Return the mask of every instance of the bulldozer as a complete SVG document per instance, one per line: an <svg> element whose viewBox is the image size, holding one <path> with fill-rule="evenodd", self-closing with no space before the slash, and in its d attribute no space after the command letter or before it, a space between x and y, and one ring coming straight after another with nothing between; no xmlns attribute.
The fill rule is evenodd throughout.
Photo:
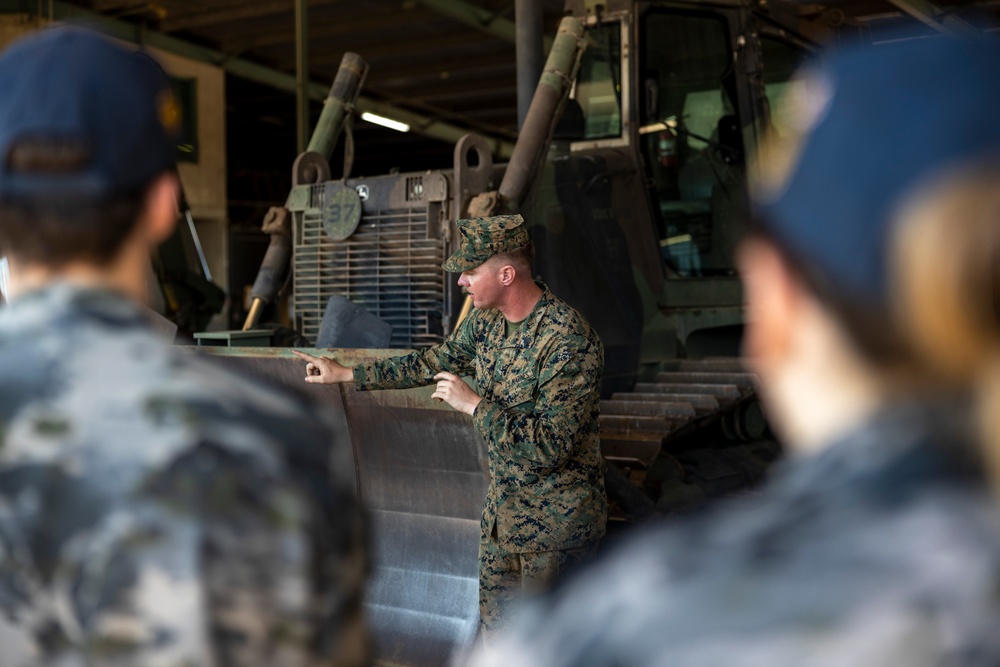
<svg viewBox="0 0 1000 667"><path fill-rule="evenodd" d="M479 519L487 483L485 446L469 419L430 399L432 388L385 392L355 392L353 387L304 385L302 365L259 328L259 312L283 290L289 291L295 329L318 349L347 365L441 342L454 330L469 307L441 264L458 246L457 219L510 212L523 214L537 248L535 273L555 293L579 310L596 329L607 349L601 407L602 451L609 462L607 481L617 517L632 521L689 507L712 495L733 492L760 478L778 452L755 394L755 381L738 360L743 319L741 286L733 265L733 249L747 226L747 160L766 131L782 132L781 120L771 113L797 67L824 42L866 39L862 26L817 7L755 0L680 1L626 0L570 0L509 163L495 164L489 140L472 133L456 142L453 169L331 180L329 162L368 67L359 55L346 54L308 148L292 166L293 186L285 203L269 211L263 228L273 239L252 292L255 301L242 331L200 336L199 342L252 373L309 393L336 416L356 458L357 491L372 515L374 570L366 601L379 665L442 665L469 647L478 631L477 578Z"/></svg>

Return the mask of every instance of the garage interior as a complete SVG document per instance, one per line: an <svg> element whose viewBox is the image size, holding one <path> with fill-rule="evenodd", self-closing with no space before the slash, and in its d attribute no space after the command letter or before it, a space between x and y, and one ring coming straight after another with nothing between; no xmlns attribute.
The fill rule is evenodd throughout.
<svg viewBox="0 0 1000 667"><path fill-rule="evenodd" d="M208 3L191 0L0 0L0 48L17 36L55 22L81 23L151 51L174 79L189 123L181 149L180 172L209 273L228 296L228 307L211 321L212 330L239 329L249 308L249 291L271 238L260 229L269 208L283 205L293 187L292 163L305 147L345 52L358 53L370 65L348 133L341 137L330 158L330 181L344 179L345 136L353 136L352 179L452 168L457 140L474 131L498 165L510 157L548 46L569 5L599 13L604 3L588 0L224 0ZM407 392L332 393L323 396L355 442L356 464L375 517L376 584L386 596L414 598L376 609L383 627L393 629L394 651L416 653L399 664L442 664L440 657L467 639L473 624L466 601L474 594L474 571L451 572L440 562L476 543L484 481L477 437L466 420L422 397L421 405ZM782 10L811 23L852 28L846 33L887 40L900 27L922 35L974 34L1000 25L1000 1L851 0L819 3L785 3ZM712 407L692 404L688 414L669 416L670 429L726 408L732 419L712 425L743 444L761 436L763 417L754 411L754 381L736 364L662 367L636 385L636 362L654 353L674 359L677 349L637 350L635 338L606 336L610 361L630 369L629 392L671 383L700 383L707 374L726 375L726 391ZM630 398L609 393L602 401L602 448L606 458L623 460L625 484L645 485L664 461L726 472L726 465L677 445L689 458L659 456L664 424L644 443L613 436L616 427L634 430L654 417L625 411ZM264 354L243 359L250 369L291 386L301 386L301 373L284 354ZM653 268L636 266L635 274L662 269L663 259L692 238L663 228L651 246ZM726 291L728 314L708 313L717 332L732 339L742 301ZM609 167L602 173L576 175L595 193L610 179L629 175L626 167ZM688 189L703 189L698 224L713 215L719 192L698 182ZM430 453L405 440L426 427L440 447ZM681 3L609 0L609 4L647 9L677 6ZM698 91L700 104L722 108L718 86ZM660 193L661 199L681 198L683 188L674 181ZM650 159L650 143L636 143L631 160ZM787 34L776 28L776 35L798 43L811 43L812 34ZM661 211L679 218L691 211L665 201ZM693 138L714 149L721 143L706 132ZM633 202L655 186L632 183ZM608 196L605 221L623 209ZM281 321L288 315L274 305L265 319ZM405 125L394 130L375 123L380 118ZM657 493L667 494L669 476L656 482ZM430 638L422 646L406 646L412 636ZM632 280L634 267L626 262L621 275ZM605 286L596 281L580 288L596 292ZM690 484L672 484L677 493L687 492ZM654 179L649 173L633 169L630 175ZM710 3L732 9L739 1ZM679 268L701 276L702 267ZM610 308L608 318L626 319ZM636 312L646 306L636 294ZM569 287L554 283L556 294Z"/></svg>

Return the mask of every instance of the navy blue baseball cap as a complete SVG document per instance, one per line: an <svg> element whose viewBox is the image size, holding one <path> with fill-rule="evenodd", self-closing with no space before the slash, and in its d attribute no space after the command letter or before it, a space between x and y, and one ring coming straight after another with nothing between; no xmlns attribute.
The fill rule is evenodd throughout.
<svg viewBox="0 0 1000 667"><path fill-rule="evenodd" d="M180 128L180 111L164 73L150 57L124 48L92 30L75 27L60 27L41 31L12 44L0 57L0 174L0 198L14 200L61 197L89 201L100 200L139 188L173 165L176 154L176 138Z"/></svg>
<svg viewBox="0 0 1000 667"><path fill-rule="evenodd" d="M788 96L787 117L793 126L792 137L765 144L759 157L759 181L752 187L754 211L762 227L802 265L808 267L841 296L876 309L887 304L887 246L896 215L909 198L954 170L1000 158L1000 42L989 36L968 44L944 37L906 41L837 53L804 71Z"/></svg>

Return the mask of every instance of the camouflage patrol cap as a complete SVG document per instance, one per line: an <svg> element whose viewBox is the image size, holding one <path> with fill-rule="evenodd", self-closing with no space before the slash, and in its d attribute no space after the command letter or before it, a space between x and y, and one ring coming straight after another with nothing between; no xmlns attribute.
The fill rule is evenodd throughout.
<svg viewBox="0 0 1000 667"><path fill-rule="evenodd" d="M461 237L461 244L458 250L441 265L447 272L458 273L472 269L482 264L494 255L513 250L528 243L530 238L522 216L517 214L458 220L457 224Z"/></svg>

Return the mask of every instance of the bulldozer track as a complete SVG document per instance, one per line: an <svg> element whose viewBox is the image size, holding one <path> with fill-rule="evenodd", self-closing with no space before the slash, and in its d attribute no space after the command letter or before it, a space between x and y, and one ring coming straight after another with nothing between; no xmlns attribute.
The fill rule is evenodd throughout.
<svg viewBox="0 0 1000 667"><path fill-rule="evenodd" d="M717 420L726 420L723 427L734 440L748 440L760 437L765 427L756 396L757 377L746 370L742 361L734 358L702 360L678 360L667 364L665 370L658 373L654 382L638 382L631 392L618 392L601 402L601 447L606 459L622 468L643 471L648 470L673 439Z"/></svg>

